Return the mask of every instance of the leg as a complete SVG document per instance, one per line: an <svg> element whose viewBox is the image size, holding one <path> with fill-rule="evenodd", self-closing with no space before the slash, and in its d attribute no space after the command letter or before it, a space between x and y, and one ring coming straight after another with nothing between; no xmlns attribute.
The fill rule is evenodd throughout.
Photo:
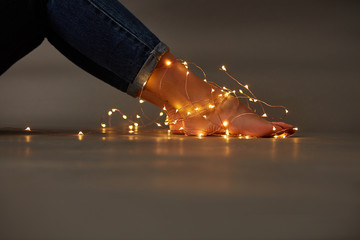
<svg viewBox="0 0 360 240"><path fill-rule="evenodd" d="M48 0L47 7L48 30L47 36L50 42L68 58L88 72L117 88L135 97L138 96L144 84L148 79L162 55L168 51L168 47L163 43L153 34L117 0Z"/></svg>

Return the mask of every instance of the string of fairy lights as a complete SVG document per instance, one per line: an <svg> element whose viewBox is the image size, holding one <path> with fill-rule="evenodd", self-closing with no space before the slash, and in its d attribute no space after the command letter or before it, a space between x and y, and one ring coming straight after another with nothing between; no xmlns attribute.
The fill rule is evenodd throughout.
<svg viewBox="0 0 360 240"><path fill-rule="evenodd" d="M136 133L140 127L144 127L152 124L158 127L173 126L186 120L193 117L201 116L205 119L208 119L208 113L214 111L217 104L230 96L245 100L248 107L255 111L252 113L245 113L235 116L230 120L221 121L220 115L219 117L218 115L219 123L212 122L213 124L218 125L218 128L212 132L206 132L200 131L196 134L199 138L208 135L220 135L226 138L232 136L248 139L253 137L252 136L239 134L231 134L228 128L230 123L237 118L250 114L256 114L256 108L252 107L255 103L259 106L261 111L260 116L267 119L282 119L290 112L285 106L279 105L272 105L256 97L254 93L250 89L248 84L244 84L231 75L224 64L218 69L222 71L240 87L238 90L232 90L224 86L222 87L215 83L207 80L207 76L205 72L201 67L194 63L179 59L179 60L187 70L191 64L202 72L203 76L203 81L209 85L211 98L201 103L192 101L188 90L189 70L186 71L185 80L185 92L187 99L192 103L190 104L174 110L182 117L169 121L168 112L165 105L155 119L148 117L142 106L145 101L142 98L142 92L140 93L139 100L139 109L140 113L133 114L129 117L120 110L116 108L109 110L107 114L108 120L107 118L108 125L107 125L105 121L101 123L101 127L104 128L111 125L111 118L114 113L120 114L124 120L128 121L129 133ZM283 114L279 117L275 117L271 115L266 111L265 107L272 108L279 108L283 110ZM276 132L276 127L273 125L273 132L272 136L275 138L286 138L288 133L281 131ZM183 125L176 130L174 132L188 135L184 125ZM160 95L164 77L167 73L167 69L166 69L160 80L159 89ZM167 68L171 67L173 63L169 59L165 63ZM220 89L221 93L215 96L215 89ZM142 119L148 119L146 124ZM292 130L297 131L297 127ZM168 134L173 131L168 130Z"/></svg>
<svg viewBox="0 0 360 240"><path fill-rule="evenodd" d="M106 128L112 127L112 116L119 113L123 120L128 122L128 132L131 134L138 133L139 128L144 128L151 125L161 128L168 127L172 127L172 130L168 129L168 134L175 133L189 135L196 135L200 138L209 135L218 135L226 138L231 137L235 137L247 139L254 138L249 135L235 134L231 133L228 126L236 119L249 114L257 114L266 119L282 119L290 112L285 106L279 105L272 105L256 97L254 93L250 89L249 84L243 84L228 71L224 64L218 69L222 71L240 87L236 90L221 86L214 82L208 81L205 71L195 63L186 61L181 59L178 59L187 70L185 76L185 90L186 98L191 103L173 110L179 117L175 119L169 119L169 110L164 106L155 118L147 115L143 107L145 101L142 97L143 90L139 95L138 108L136 112L128 116L117 108L112 108L104 115L101 123L102 133L106 133ZM201 116L205 120L209 120L209 115L214 112L218 105L229 97L234 97L245 101L249 109L253 110L253 112L239 114L229 119L223 121L219 115L217 116L218 122L210 121L217 127L211 132L199 131L195 134L188 134L186 127L184 126L184 122L188 119ZM207 83L209 87L210 98L202 101L192 101L188 89L188 84L190 71L189 69L190 65L196 68L203 74L203 81ZM166 70L160 80L159 89L161 95L161 90L165 76L174 63L168 60L165 63ZM281 130L277 131L274 125L272 137L277 138L286 138L289 134ZM266 108L278 108L282 110L283 114L279 117L272 116L266 110ZM81 130L77 134L80 141L85 135ZM23 131L30 132L34 131L28 126ZM297 131L298 127L294 127L293 132ZM260 108L260 112L257 112L257 107Z"/></svg>

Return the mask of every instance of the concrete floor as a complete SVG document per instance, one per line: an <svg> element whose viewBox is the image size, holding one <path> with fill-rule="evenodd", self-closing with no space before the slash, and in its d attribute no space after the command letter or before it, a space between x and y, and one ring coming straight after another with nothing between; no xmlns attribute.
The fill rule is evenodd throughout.
<svg viewBox="0 0 360 240"><path fill-rule="evenodd" d="M345 136L314 134L310 136L299 136L286 139L244 139L213 137L200 139L196 137L170 136L163 130L134 135L116 132L106 134L94 133L85 134L82 138L66 133L19 134L4 132L0 133L0 239L186 239L360 239L360 139L354 136Z"/></svg>

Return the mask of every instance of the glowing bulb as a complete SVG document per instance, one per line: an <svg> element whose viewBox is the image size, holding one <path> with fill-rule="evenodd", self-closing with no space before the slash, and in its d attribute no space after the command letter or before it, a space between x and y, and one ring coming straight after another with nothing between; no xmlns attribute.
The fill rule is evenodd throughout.
<svg viewBox="0 0 360 240"><path fill-rule="evenodd" d="M184 66L187 66L188 64L185 60L183 63Z"/></svg>
<svg viewBox="0 0 360 240"><path fill-rule="evenodd" d="M186 75L188 76L189 75L189 71L187 71Z"/></svg>
<svg viewBox="0 0 360 240"><path fill-rule="evenodd" d="M168 126L166 125L170 124L168 122L164 122L164 125Z"/></svg>
<svg viewBox="0 0 360 240"><path fill-rule="evenodd" d="M255 99L254 98L254 102L257 102L259 100Z"/></svg>
<svg viewBox="0 0 360 240"><path fill-rule="evenodd" d="M31 131L31 128L30 127L26 127L25 131Z"/></svg>
<svg viewBox="0 0 360 240"><path fill-rule="evenodd" d="M175 109L176 113L180 110L176 109L176 111Z"/></svg>
<svg viewBox="0 0 360 240"><path fill-rule="evenodd" d="M160 112L159 115L162 116L163 116L163 112Z"/></svg>
<svg viewBox="0 0 360 240"><path fill-rule="evenodd" d="M217 96L221 97L224 95L220 94Z"/></svg>
<svg viewBox="0 0 360 240"><path fill-rule="evenodd" d="M216 107L215 106L211 104L209 104L209 108L211 109Z"/></svg>
<svg viewBox="0 0 360 240"><path fill-rule="evenodd" d="M286 138L286 135L283 135L282 138Z"/></svg>
<svg viewBox="0 0 360 240"><path fill-rule="evenodd" d="M158 127L161 127L161 124L160 123L156 123Z"/></svg>
<svg viewBox="0 0 360 240"><path fill-rule="evenodd" d="M117 109L112 109L112 112L115 112L116 110Z"/></svg>
<svg viewBox="0 0 360 240"><path fill-rule="evenodd" d="M78 135L84 135L82 131L79 131Z"/></svg>
<svg viewBox="0 0 360 240"><path fill-rule="evenodd" d="M111 116L113 112L111 110L110 112L109 110L108 115Z"/></svg>
<svg viewBox="0 0 360 240"><path fill-rule="evenodd" d="M227 89L224 85L223 88L225 91Z"/></svg>
<svg viewBox="0 0 360 240"><path fill-rule="evenodd" d="M180 126L179 130L183 130L185 128L181 127Z"/></svg>
<svg viewBox="0 0 360 240"><path fill-rule="evenodd" d="M242 95L243 93L243 92L240 88L239 91Z"/></svg>
<svg viewBox="0 0 360 240"><path fill-rule="evenodd" d="M167 66L169 66L173 63L171 61L167 60L166 63Z"/></svg>
<svg viewBox="0 0 360 240"><path fill-rule="evenodd" d="M166 111L166 107L164 105L163 110Z"/></svg>
<svg viewBox="0 0 360 240"><path fill-rule="evenodd" d="M205 136L203 135L205 134L201 133L197 135L199 136L197 137L200 137Z"/></svg>
<svg viewBox="0 0 360 240"><path fill-rule="evenodd" d="M133 126L131 125L129 125L129 129L132 130L133 128Z"/></svg>
<svg viewBox="0 0 360 240"><path fill-rule="evenodd" d="M198 106L196 109L195 107L195 111L198 111L199 110Z"/></svg>
<svg viewBox="0 0 360 240"><path fill-rule="evenodd" d="M140 99L139 102L139 103L143 104L141 103L144 103L144 100Z"/></svg>
<svg viewBox="0 0 360 240"><path fill-rule="evenodd" d="M134 123L134 126L137 127L138 127L139 124L138 123Z"/></svg>
<svg viewBox="0 0 360 240"><path fill-rule="evenodd" d="M107 126L105 125L107 124L103 123L100 125L104 128Z"/></svg>
<svg viewBox="0 0 360 240"><path fill-rule="evenodd" d="M127 116L125 115L121 116L124 118L122 119L127 119Z"/></svg>
<svg viewBox="0 0 360 240"><path fill-rule="evenodd" d="M230 130L226 129L226 135L229 136L229 131Z"/></svg>
<svg viewBox="0 0 360 240"><path fill-rule="evenodd" d="M249 89L249 86L247 85L243 86L247 89Z"/></svg>
<svg viewBox="0 0 360 240"><path fill-rule="evenodd" d="M293 130L298 131L298 127L294 127L296 128L293 128Z"/></svg>
<svg viewBox="0 0 360 240"><path fill-rule="evenodd" d="M207 82L207 79L204 79L204 82Z"/></svg>
<svg viewBox="0 0 360 240"><path fill-rule="evenodd" d="M136 118L139 118L137 119L142 118L138 115L136 115Z"/></svg>
<svg viewBox="0 0 360 240"><path fill-rule="evenodd" d="M211 92L215 92L215 89L212 88Z"/></svg>
<svg viewBox="0 0 360 240"><path fill-rule="evenodd" d="M267 117L267 114L265 113L261 116L263 117Z"/></svg>
<svg viewBox="0 0 360 240"><path fill-rule="evenodd" d="M229 123L228 121L224 121L223 124L224 127L226 127L230 124Z"/></svg>
<svg viewBox="0 0 360 240"><path fill-rule="evenodd" d="M251 138L249 136L245 136L246 140L247 139Z"/></svg>
<svg viewBox="0 0 360 240"><path fill-rule="evenodd" d="M273 127L273 131L276 131L276 127L274 125Z"/></svg>
<svg viewBox="0 0 360 240"><path fill-rule="evenodd" d="M276 135L273 137L276 139L279 137Z"/></svg>
<svg viewBox="0 0 360 240"><path fill-rule="evenodd" d="M202 117L206 119L208 117L206 115L202 115L204 116Z"/></svg>
<svg viewBox="0 0 360 240"><path fill-rule="evenodd" d="M254 100L252 98L248 98L250 99L248 100L252 102Z"/></svg>
<svg viewBox="0 0 360 240"><path fill-rule="evenodd" d="M190 115L192 113L188 112L187 111L187 115Z"/></svg>
<svg viewBox="0 0 360 240"><path fill-rule="evenodd" d="M289 112L286 108L285 111L287 114Z"/></svg>
<svg viewBox="0 0 360 240"><path fill-rule="evenodd" d="M226 65L222 65L221 69L224 71L228 71L227 70L225 66Z"/></svg>

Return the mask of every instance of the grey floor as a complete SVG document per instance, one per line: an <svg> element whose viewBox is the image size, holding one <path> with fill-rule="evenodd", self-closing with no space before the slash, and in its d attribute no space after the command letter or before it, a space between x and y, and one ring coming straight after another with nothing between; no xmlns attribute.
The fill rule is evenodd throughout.
<svg viewBox="0 0 360 240"><path fill-rule="evenodd" d="M105 134L98 132L87 133L81 138L68 132L58 133L25 134L3 131L0 136L0 239L220 239L360 239L360 164L359 137L348 135L305 134L286 139L245 139L213 137L202 138L168 135L165 130L133 134L114 132Z"/></svg>

